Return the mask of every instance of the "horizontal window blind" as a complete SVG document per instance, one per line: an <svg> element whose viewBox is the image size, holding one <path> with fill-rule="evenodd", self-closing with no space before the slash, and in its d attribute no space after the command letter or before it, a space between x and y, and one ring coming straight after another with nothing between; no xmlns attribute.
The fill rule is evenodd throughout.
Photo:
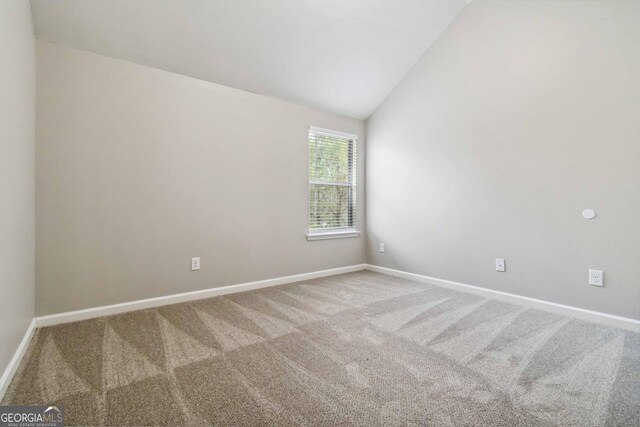
<svg viewBox="0 0 640 427"><path fill-rule="evenodd" d="M355 138L337 132L323 131L312 128L309 132L309 184L310 206L309 229L311 233L317 233L355 229L356 225L355 209L356 205L356 147Z"/></svg>

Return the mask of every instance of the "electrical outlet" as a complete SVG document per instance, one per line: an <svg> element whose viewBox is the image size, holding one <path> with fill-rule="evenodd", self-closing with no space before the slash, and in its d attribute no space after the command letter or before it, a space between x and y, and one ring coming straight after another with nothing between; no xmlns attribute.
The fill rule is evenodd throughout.
<svg viewBox="0 0 640 427"><path fill-rule="evenodd" d="M379 246L379 251L380 253L384 253L385 251L385 245L384 243L380 243Z"/></svg>
<svg viewBox="0 0 640 427"><path fill-rule="evenodd" d="M589 284L593 286L597 286L602 287L603 285L603 271L599 270L589 270Z"/></svg>
<svg viewBox="0 0 640 427"><path fill-rule="evenodd" d="M191 270L193 271L200 270L200 257L195 257L191 259Z"/></svg>
<svg viewBox="0 0 640 427"><path fill-rule="evenodd" d="M495 259L495 265L496 271L500 272L504 272L506 271L505 264L505 260L503 259Z"/></svg>

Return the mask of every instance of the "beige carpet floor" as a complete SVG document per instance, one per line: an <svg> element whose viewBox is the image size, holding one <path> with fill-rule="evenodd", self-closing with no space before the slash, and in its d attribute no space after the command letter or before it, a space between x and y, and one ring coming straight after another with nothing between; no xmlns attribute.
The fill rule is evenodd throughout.
<svg viewBox="0 0 640 427"><path fill-rule="evenodd" d="M27 354L4 399L3 404L40 405L64 405L67 425L452 425L523 426L554 425L595 426L599 425L640 426L640 334L573 319L474 295L367 272L360 272L40 329L36 333Z"/></svg>

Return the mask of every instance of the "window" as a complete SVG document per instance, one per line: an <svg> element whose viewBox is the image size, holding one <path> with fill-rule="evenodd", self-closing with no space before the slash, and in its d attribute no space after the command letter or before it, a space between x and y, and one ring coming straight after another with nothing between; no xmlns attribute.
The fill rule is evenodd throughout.
<svg viewBox="0 0 640 427"><path fill-rule="evenodd" d="M308 239L313 240L320 238L353 237L359 235L356 228L356 136L334 131L311 127L309 131L309 191L310 201L309 232Z"/></svg>

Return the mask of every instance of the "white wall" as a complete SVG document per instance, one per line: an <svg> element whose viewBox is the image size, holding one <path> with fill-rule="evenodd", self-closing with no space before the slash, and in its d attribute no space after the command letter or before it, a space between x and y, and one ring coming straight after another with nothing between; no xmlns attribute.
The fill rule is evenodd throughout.
<svg viewBox="0 0 640 427"><path fill-rule="evenodd" d="M34 197L35 127L35 52L33 27L29 2L20 0L2 0L0 4L0 374L4 370L22 338L34 314Z"/></svg>
<svg viewBox="0 0 640 427"><path fill-rule="evenodd" d="M356 264L364 262L364 236L357 238L308 242L305 237L308 225L308 129L311 125L359 134L358 182L364 182L364 123L290 103L111 58L38 41L37 150L37 199L36 308L38 316L47 314ZM202 270L190 272L190 258L201 256ZM364 227L364 203L359 203L358 214ZM364 201L364 186L359 187L358 201Z"/></svg>
<svg viewBox="0 0 640 427"><path fill-rule="evenodd" d="M640 47L640 1L476 1L467 7L369 120L367 124L367 195L368 263L633 318L640 319ZM605 270L605 288L592 287L587 284L588 268ZM507 273L495 273L494 258L506 258ZM599 216L589 222L581 218L582 209L594 208ZM386 242L386 254L378 253L378 242Z"/></svg>

